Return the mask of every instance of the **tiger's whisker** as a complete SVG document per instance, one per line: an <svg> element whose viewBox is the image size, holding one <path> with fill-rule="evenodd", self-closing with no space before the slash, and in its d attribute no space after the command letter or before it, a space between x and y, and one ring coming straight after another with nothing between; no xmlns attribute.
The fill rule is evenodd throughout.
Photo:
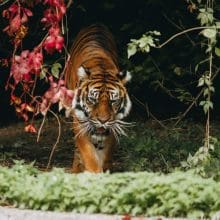
<svg viewBox="0 0 220 220"><path fill-rule="evenodd" d="M113 126L111 130L117 142L118 144L119 142L119 138L117 133L114 128Z"/></svg>
<svg viewBox="0 0 220 220"><path fill-rule="evenodd" d="M117 123L124 126L129 127L135 126L135 123L133 122L127 122L120 120L116 120L116 124Z"/></svg>

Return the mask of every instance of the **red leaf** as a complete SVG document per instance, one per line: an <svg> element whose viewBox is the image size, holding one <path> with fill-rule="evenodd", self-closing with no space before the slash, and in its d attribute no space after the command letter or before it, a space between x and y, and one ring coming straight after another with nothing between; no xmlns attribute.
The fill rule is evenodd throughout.
<svg viewBox="0 0 220 220"><path fill-rule="evenodd" d="M25 110L29 112L34 112L34 108L31 106L27 104L26 103Z"/></svg>
<svg viewBox="0 0 220 220"><path fill-rule="evenodd" d="M21 99L20 98L13 95L11 95L11 101L17 105L20 105L21 103Z"/></svg>
<svg viewBox="0 0 220 220"><path fill-rule="evenodd" d="M26 121L28 121L29 118L27 114L25 113L21 114L20 114L22 118Z"/></svg>
<svg viewBox="0 0 220 220"><path fill-rule="evenodd" d="M22 24L27 22L28 21L28 17L24 12L23 15L21 18L21 22Z"/></svg>
<svg viewBox="0 0 220 220"><path fill-rule="evenodd" d="M30 124L26 126L25 126L24 130L26 131L24 132L34 133L38 132L37 131L35 127L31 124Z"/></svg>
<svg viewBox="0 0 220 220"><path fill-rule="evenodd" d="M28 10L30 9L24 8L23 7L23 11L28 17L33 16L33 15L32 11Z"/></svg>
<svg viewBox="0 0 220 220"><path fill-rule="evenodd" d="M49 30L49 35L44 42L44 44L43 45L45 50L50 54L51 54L56 50L60 52L61 52L62 49L64 45L64 40L63 36L60 35L60 29L57 25L56 27L51 27Z"/></svg>
<svg viewBox="0 0 220 220"><path fill-rule="evenodd" d="M19 6L15 3L11 5L8 10L12 13L16 13L20 10L18 8Z"/></svg>
<svg viewBox="0 0 220 220"><path fill-rule="evenodd" d="M21 19L19 14L18 14L11 20L9 28L9 34L12 34L19 30L19 29L21 25Z"/></svg>

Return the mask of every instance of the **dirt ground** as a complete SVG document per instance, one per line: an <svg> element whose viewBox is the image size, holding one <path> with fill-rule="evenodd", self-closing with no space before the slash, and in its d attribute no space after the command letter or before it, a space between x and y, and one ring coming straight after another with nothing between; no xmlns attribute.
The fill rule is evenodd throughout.
<svg viewBox="0 0 220 220"><path fill-rule="evenodd" d="M137 125L128 129L128 136L121 137L117 147L114 152L113 161L112 172L137 171L169 172L175 168L181 166L181 162L186 160L189 154L193 155L202 143L203 137L203 125L192 123L183 123L184 128L174 131L172 128L172 124L167 123L167 127L172 129L164 129L154 121L150 120L144 123L137 122ZM34 161L34 165L40 169L45 170L48 164L50 155L59 135L59 124L56 118L51 116L46 119L41 131L40 134L39 142L37 142L37 134L28 133L24 131L25 126L25 122L14 123L7 126L0 126L0 165L9 166L13 164L13 160L23 160L27 163L30 163ZM66 169L69 172L72 166L74 150L74 140L72 128L72 119L59 116L59 121L61 125L61 132L58 145L57 144L51 160L51 167L61 167ZM34 126L39 129L43 120L41 119L34 121ZM217 138L219 134L215 132ZM214 130L219 130L219 128Z"/></svg>
<svg viewBox="0 0 220 220"><path fill-rule="evenodd" d="M50 118L45 120L44 124L41 131L39 142L37 142L37 134L30 133L24 132L25 123L23 122L16 123L9 126L0 128L0 164L5 165L11 165L13 162L13 160L23 160L26 162L31 162L35 161L36 166L42 169L46 168L49 158L51 151L57 140L59 132L59 125L56 118ZM71 128L71 119L62 118L60 118L61 128L61 134L59 140L52 158L51 164L52 166L70 168L72 164L72 160L74 151L74 143L73 136ZM42 120L43 119L35 121L34 125L38 128L40 127Z"/></svg>
<svg viewBox="0 0 220 220"><path fill-rule="evenodd" d="M12 166L14 160L23 160L28 163L33 162L34 160L34 165L40 169L44 170L47 167L51 151L56 142L59 135L59 124L56 118L52 117L46 119L42 128L40 135L39 142L37 142L37 134L30 133L24 132L25 123L23 122L15 123L4 127L0 127L0 165L8 166ZM60 117L59 119L61 126L61 133L59 138L59 142L56 146L55 150L53 154L50 167L60 167L64 168L69 172L72 166L74 150L74 141L72 129L72 125L71 118ZM113 165L113 170L120 171L120 162L116 160ZM34 122L35 127L39 129L43 120L41 119Z"/></svg>

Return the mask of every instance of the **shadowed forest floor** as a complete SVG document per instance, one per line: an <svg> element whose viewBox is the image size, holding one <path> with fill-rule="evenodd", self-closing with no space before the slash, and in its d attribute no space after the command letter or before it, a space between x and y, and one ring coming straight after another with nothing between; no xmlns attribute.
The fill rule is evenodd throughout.
<svg viewBox="0 0 220 220"><path fill-rule="evenodd" d="M189 153L193 154L202 144L204 132L204 126L200 124L196 124L192 122L181 122L181 126L173 128L172 122L163 122L164 126L163 128L157 121L149 120L145 122L136 122L134 126L128 129L128 137L122 137L118 146L114 154L113 172L128 171L141 171L145 170L149 171L170 172L176 167L179 167L181 162L187 159ZM57 139L59 131L58 121L54 118L45 119L45 122L41 132L39 142L37 142L37 134L26 133L24 130L25 125L23 122L12 124L9 126L0 128L0 164L3 165L9 166L13 164L13 160L23 160L28 163L35 161L35 166L41 169L45 169L48 163L50 153ZM61 116L60 120L61 124L61 133L59 142L57 145L51 161L52 167L63 167L67 169L71 169L74 150L74 141L71 126L71 119L67 119ZM37 120L35 123L36 128L39 128L42 120ZM218 129L213 129L213 132L217 134Z"/></svg>

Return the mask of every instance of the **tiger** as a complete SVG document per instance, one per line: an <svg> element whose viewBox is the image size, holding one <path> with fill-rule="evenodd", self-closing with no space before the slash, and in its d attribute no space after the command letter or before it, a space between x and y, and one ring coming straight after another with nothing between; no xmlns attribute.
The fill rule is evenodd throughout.
<svg viewBox="0 0 220 220"><path fill-rule="evenodd" d="M75 143L75 149L72 168L73 173L77 173L86 171L94 173L103 172L112 168L112 154L118 141L119 136L125 134L125 128L129 123L121 120L129 114L132 105L125 85L131 78L131 74L127 71L121 72L119 69L117 47L112 34L107 27L101 24L93 24L82 29L77 35L74 41L71 49L65 77L66 87L74 91L74 97L72 101L73 128Z"/></svg>

